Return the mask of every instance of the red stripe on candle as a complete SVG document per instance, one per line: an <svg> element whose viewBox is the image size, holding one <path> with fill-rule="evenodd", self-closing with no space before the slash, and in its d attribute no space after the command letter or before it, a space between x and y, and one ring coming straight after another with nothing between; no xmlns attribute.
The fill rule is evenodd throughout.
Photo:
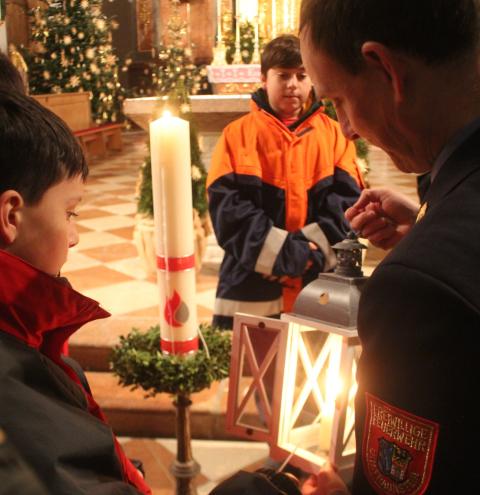
<svg viewBox="0 0 480 495"><path fill-rule="evenodd" d="M166 353L171 354L184 354L199 350L198 349L198 336L192 339L187 341L168 341L161 338L161 350Z"/></svg>
<svg viewBox="0 0 480 495"><path fill-rule="evenodd" d="M195 258L193 254L189 256L175 258L171 257L167 258L161 256L157 256L157 269L173 272L187 270L195 267Z"/></svg>

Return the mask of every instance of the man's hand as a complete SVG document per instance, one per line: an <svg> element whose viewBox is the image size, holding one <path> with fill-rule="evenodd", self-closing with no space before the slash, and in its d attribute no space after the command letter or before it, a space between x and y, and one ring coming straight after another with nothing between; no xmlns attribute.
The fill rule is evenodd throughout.
<svg viewBox="0 0 480 495"><path fill-rule="evenodd" d="M353 206L346 210L345 215L351 226L360 236L369 240L373 245L385 249L389 249L395 246L406 234L415 222L419 205L402 194L386 189L380 188L376 189L365 189L358 200Z"/></svg>
<svg viewBox="0 0 480 495"><path fill-rule="evenodd" d="M303 495L349 495L350 493L347 487L334 468L331 464L327 464L317 475L312 475L306 480L301 489Z"/></svg>

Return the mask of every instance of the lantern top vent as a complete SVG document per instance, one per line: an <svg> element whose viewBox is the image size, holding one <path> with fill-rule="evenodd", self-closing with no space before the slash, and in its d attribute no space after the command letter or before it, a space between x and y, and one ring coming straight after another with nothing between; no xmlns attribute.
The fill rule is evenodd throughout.
<svg viewBox="0 0 480 495"><path fill-rule="evenodd" d="M363 276L362 267L362 249L366 249L366 246L358 241L358 237L354 231L350 231L345 239L338 243L332 246L336 254L337 260L337 264L334 272L338 275L349 277L359 277Z"/></svg>
<svg viewBox="0 0 480 495"><path fill-rule="evenodd" d="M337 257L337 264L334 273L323 273L315 280L303 288L295 301L292 312L294 316L309 322L314 326L321 323L350 330L356 332L358 305L361 289L367 278L363 276L362 267L362 249L367 248L358 239L354 232L350 232L346 239L333 246Z"/></svg>

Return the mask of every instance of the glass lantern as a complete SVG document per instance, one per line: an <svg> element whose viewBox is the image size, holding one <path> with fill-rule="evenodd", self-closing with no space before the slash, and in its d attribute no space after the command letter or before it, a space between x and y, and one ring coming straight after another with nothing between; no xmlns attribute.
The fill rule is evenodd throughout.
<svg viewBox="0 0 480 495"><path fill-rule="evenodd" d="M352 472L355 453L354 414L354 401L356 390L356 369L361 350L356 327L357 310L361 289L366 280L361 271L361 250L365 247L351 234L346 240L332 247L337 252L337 265L334 273L322 274L300 292L291 313L284 314L280 320L241 314L235 315L227 415L227 430L236 435L270 443L272 457L281 461L289 458L290 463L310 473L317 473L328 460L337 467L344 479L348 479Z"/></svg>

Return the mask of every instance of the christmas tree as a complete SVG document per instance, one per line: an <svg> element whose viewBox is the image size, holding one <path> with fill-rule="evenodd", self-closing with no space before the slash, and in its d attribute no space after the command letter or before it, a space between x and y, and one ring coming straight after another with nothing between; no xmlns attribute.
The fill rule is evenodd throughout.
<svg viewBox="0 0 480 495"><path fill-rule="evenodd" d="M164 96L174 92L178 94L179 90L188 95L195 94L208 89L207 72L205 66L197 66L193 63L191 46L186 42L188 25L180 18L179 9L180 0L171 0L171 11L167 25L169 44L158 47L156 64L153 73L153 82L155 86L157 95Z"/></svg>
<svg viewBox="0 0 480 495"><path fill-rule="evenodd" d="M111 32L117 25L102 14L101 8L102 0L65 0L51 2L44 8L37 8L31 11L32 45L32 52L29 58L30 86L31 93L36 94L87 91L91 93L92 118L98 124L118 121L121 117L121 109L124 91L118 80L118 60L112 47Z"/></svg>
<svg viewBox="0 0 480 495"><path fill-rule="evenodd" d="M192 174L192 190L193 206L202 218L207 213L206 178L207 173L201 158L198 137L192 115L189 95L197 93L206 87L206 68L193 65L191 47L185 42L188 27L179 14L179 0L171 0L171 11L167 27L169 44L158 48L158 64L153 73L153 81L155 85L157 96L167 96L165 105L171 113L190 121L190 143ZM148 157L143 165L139 190L138 211L153 217L153 206L150 158Z"/></svg>

